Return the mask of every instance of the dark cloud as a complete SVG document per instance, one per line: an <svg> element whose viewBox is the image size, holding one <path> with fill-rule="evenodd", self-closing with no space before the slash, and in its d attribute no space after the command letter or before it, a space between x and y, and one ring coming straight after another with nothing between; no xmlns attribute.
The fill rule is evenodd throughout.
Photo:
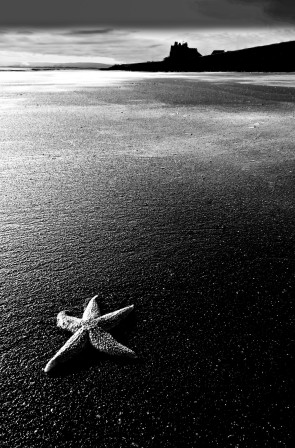
<svg viewBox="0 0 295 448"><path fill-rule="evenodd" d="M204 28L248 28L262 26L267 22L265 14L260 2L255 1L251 2L236 0L191 0L191 8L199 15L203 17Z"/></svg>
<svg viewBox="0 0 295 448"><path fill-rule="evenodd" d="M64 0L59 1L55 0L48 1L32 0L21 1L23 0L2 0L0 23L11 25L30 25L49 25L67 22L67 15L70 20L74 18L78 19L79 8L77 8L78 4L75 0L72 1ZM79 2L81 6L80 11L82 18L83 14L82 7L82 2ZM83 6L87 1L88 0L83 0Z"/></svg>
<svg viewBox="0 0 295 448"><path fill-rule="evenodd" d="M295 23L295 0L147 0L43 0L1 0L0 26L19 27L23 26L46 27L81 27L80 34L107 34L111 27L175 27L195 27L206 28L255 26L261 24L273 25L280 21L287 23ZM89 26L94 28L84 31L83 28ZM99 29L100 25L104 29Z"/></svg>
<svg viewBox="0 0 295 448"><path fill-rule="evenodd" d="M15 30L16 35L17 34L26 35L32 35L34 33L33 30L23 29L17 29L19 30Z"/></svg>
<svg viewBox="0 0 295 448"><path fill-rule="evenodd" d="M229 0L233 3L241 3L248 4L252 3L253 4L260 5L264 12L275 20L275 21L279 21L283 20L287 23L295 23L295 0Z"/></svg>
<svg viewBox="0 0 295 448"><path fill-rule="evenodd" d="M111 23L127 25L140 18L140 9L137 4L141 2L137 0L52 0L48 1L36 0L2 0L1 5L0 24L12 26L48 26L95 25L111 24ZM155 5L155 1L151 0Z"/></svg>
<svg viewBox="0 0 295 448"><path fill-rule="evenodd" d="M112 28L106 28L104 29L84 29L70 30L66 32L66 34L75 35L95 35L108 34L113 32L115 30Z"/></svg>

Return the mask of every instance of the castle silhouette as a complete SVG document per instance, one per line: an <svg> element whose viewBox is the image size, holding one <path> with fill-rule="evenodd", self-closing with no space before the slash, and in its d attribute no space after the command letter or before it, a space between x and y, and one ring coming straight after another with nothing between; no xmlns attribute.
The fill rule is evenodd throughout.
<svg viewBox="0 0 295 448"><path fill-rule="evenodd" d="M187 42L181 43L175 42L171 47L169 56L163 60L179 61L181 60L184 61L194 61L196 57L197 58L201 56L202 56L198 51L197 49L193 48L189 48Z"/></svg>

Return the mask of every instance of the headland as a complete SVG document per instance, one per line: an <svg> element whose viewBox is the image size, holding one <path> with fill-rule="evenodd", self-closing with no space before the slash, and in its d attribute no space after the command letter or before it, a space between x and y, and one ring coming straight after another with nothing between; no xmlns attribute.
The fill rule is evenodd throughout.
<svg viewBox="0 0 295 448"><path fill-rule="evenodd" d="M187 43L180 43L176 42L171 47L169 56L160 61L151 61L139 63L123 64L119 64L101 70L114 70L143 71L156 72L160 71L167 72L230 72L234 71L241 72L291 72L295 71L295 61L292 56L295 51L295 41L289 41L263 46L249 48L233 51L227 51L218 49L213 51L210 55L206 55L202 56L196 48L190 48Z"/></svg>

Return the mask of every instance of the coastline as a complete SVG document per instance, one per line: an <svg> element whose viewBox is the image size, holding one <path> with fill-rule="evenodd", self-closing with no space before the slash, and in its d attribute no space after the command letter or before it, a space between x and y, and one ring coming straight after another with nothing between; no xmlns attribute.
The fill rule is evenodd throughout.
<svg viewBox="0 0 295 448"><path fill-rule="evenodd" d="M220 50L214 51L209 55L201 55L196 48L189 48L186 42L182 43L175 42L171 47L169 56L160 61L153 61L136 63L118 64L102 70L118 70L160 72L158 71L170 72L230 72L234 71L239 72L291 72L295 71L295 66L291 56L295 48L295 41L289 41L230 51Z"/></svg>

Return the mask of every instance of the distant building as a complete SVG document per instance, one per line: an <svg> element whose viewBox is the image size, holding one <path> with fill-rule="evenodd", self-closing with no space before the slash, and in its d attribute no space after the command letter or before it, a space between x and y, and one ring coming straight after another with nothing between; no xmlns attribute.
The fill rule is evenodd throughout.
<svg viewBox="0 0 295 448"><path fill-rule="evenodd" d="M189 48L187 42L181 43L175 42L171 47L169 57L164 59L174 61L183 61L190 62L202 56L198 51L197 49L193 48Z"/></svg>

